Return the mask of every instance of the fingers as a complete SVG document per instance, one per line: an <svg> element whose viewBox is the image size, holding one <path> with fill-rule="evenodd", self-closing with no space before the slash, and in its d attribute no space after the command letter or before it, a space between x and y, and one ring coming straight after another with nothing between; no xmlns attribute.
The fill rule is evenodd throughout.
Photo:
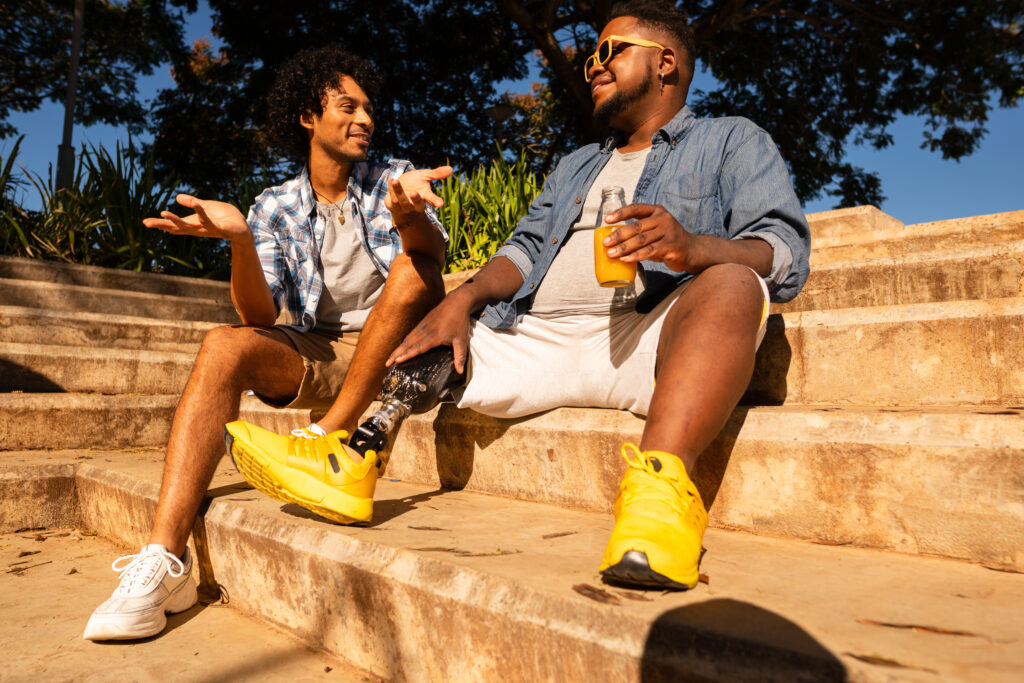
<svg viewBox="0 0 1024 683"><path fill-rule="evenodd" d="M656 205L644 204L630 204L616 211L610 213L605 216L607 222L611 224L620 222L631 219L637 219L649 217L662 207Z"/></svg>
<svg viewBox="0 0 1024 683"><path fill-rule="evenodd" d="M453 172L453 168L446 165L423 171L423 176L428 180L440 180L451 176Z"/></svg>
<svg viewBox="0 0 1024 683"><path fill-rule="evenodd" d="M455 370L460 374L464 374L466 367L466 361L468 354L468 347L467 340L457 337L452 340L452 345L453 349Z"/></svg>

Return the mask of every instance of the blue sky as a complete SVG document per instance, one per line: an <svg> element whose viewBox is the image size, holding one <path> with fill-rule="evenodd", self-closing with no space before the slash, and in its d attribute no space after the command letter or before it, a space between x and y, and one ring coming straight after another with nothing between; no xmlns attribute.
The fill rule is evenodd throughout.
<svg viewBox="0 0 1024 683"><path fill-rule="evenodd" d="M879 151L851 145L847 150L850 163L881 175L884 193L888 198L881 209L907 224L1024 209L1024 176L1021 159L1024 155L1024 107L1011 109L994 109L986 126L989 131L978 151L960 162L942 160L940 155L920 149L924 125L921 119L906 117L899 119L891 129L896 144ZM19 163L34 173L46 176L48 164L55 164L63 119L63 107L55 103L48 103L35 112L11 116L10 121L25 137L19 156ZM75 127L73 143L77 151L83 142L113 148L116 141L127 139L123 132L109 126ZM200 2L198 12L190 17L186 30L188 42L203 37L210 38L210 21L206 2ZM172 85L168 69L164 66L139 82L142 98L150 98L161 88ZM835 198L826 197L808 203L805 207L807 213L831 209ZM29 189L19 197L23 204L31 208L38 208L35 190ZM694 88L710 88L710 78L699 73ZM507 84L514 91L528 91L529 83L525 81L520 84ZM5 158L14 140L8 139L0 143Z"/></svg>

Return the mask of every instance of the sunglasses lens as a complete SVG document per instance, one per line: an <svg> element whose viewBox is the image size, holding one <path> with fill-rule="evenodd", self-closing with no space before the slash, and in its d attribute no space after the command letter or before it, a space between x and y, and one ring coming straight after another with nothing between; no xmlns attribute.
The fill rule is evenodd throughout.
<svg viewBox="0 0 1024 683"><path fill-rule="evenodd" d="M599 63L604 64L611 57L612 49L612 42L609 38L600 44L597 54Z"/></svg>

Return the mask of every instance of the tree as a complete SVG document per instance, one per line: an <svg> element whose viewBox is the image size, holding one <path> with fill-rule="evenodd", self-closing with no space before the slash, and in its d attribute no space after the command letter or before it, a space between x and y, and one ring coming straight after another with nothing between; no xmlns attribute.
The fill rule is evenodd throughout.
<svg viewBox="0 0 1024 683"><path fill-rule="evenodd" d="M147 74L181 50L183 20L180 12L170 11L164 3L153 0L86 0L85 18L75 121L84 124L103 123L126 126L131 132L141 131L146 121L146 108L138 101L136 83L139 75ZM7 120L12 112L32 112L46 100L63 101L67 83L74 0L0 0L0 80L0 137L6 137L16 132Z"/></svg>
<svg viewBox="0 0 1024 683"><path fill-rule="evenodd" d="M798 195L805 201L827 193L838 197L842 206L883 201L879 177L844 162L848 142L884 148L893 142L888 129L898 115L921 115L926 123L922 146L941 153L945 159L961 159L976 150L986 132L984 125L995 98L1002 107L1016 106L1024 92L1024 4L1019 0L975 0L969 3L946 0L686 0L680 4L689 12L696 35L698 62L708 68L720 86L709 92L692 92L688 102L698 115L741 115L752 119L771 133L791 167ZM542 53L554 78L548 82L555 99L572 102L577 117L570 124L581 140L599 139L589 95L581 77L582 62L592 53L599 28L605 25L612 3L607 0L498 0L497 4Z"/></svg>

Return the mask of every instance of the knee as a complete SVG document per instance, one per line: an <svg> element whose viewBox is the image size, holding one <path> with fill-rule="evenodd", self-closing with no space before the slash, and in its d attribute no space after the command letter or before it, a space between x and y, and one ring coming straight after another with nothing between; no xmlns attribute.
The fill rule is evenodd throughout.
<svg viewBox="0 0 1024 683"><path fill-rule="evenodd" d="M747 318L760 322L764 309L764 292L762 288L761 279L752 269L739 264L718 264L701 272L689 286L683 297L677 303L681 309L678 313L683 316L696 313L700 316L711 316L717 319L715 324L723 324L724 320L740 322L745 329Z"/></svg>
<svg viewBox="0 0 1024 683"><path fill-rule="evenodd" d="M391 264L386 286L393 291L392 296L396 295L408 303L426 302L434 305L444 298L444 285L440 266L435 259L413 252L398 254Z"/></svg>
<svg viewBox="0 0 1024 683"><path fill-rule="evenodd" d="M215 367L221 372L232 372L239 368L245 355L245 351L249 344L249 340L255 332L255 328L237 325L231 325L214 328L205 335L195 363L197 367Z"/></svg>

